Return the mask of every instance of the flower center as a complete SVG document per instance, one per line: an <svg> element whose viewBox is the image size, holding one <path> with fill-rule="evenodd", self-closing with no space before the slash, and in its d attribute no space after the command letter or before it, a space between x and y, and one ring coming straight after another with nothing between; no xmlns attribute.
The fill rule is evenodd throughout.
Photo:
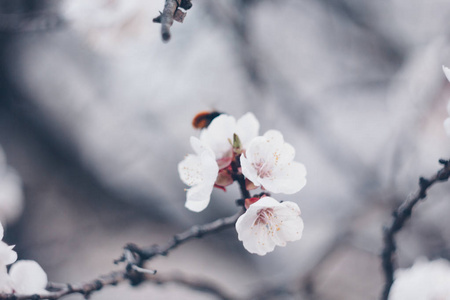
<svg viewBox="0 0 450 300"><path fill-rule="evenodd" d="M257 176L261 178L270 177L272 173L271 166L264 161L262 160L258 161L260 162L252 163L252 164L254 168L255 168L257 172Z"/></svg>
<svg viewBox="0 0 450 300"><path fill-rule="evenodd" d="M274 212L273 208L264 208L257 211L257 217L254 223L254 225L264 225L269 223L274 216Z"/></svg>

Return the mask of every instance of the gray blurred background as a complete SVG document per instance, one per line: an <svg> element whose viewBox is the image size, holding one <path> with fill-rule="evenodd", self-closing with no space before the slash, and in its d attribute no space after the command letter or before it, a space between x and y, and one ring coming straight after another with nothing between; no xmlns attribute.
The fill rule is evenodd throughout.
<svg viewBox="0 0 450 300"><path fill-rule="evenodd" d="M7 242L15 245L21 259L37 259L54 282L81 282L116 268L111 261L119 256L123 245L131 241L143 246L166 242L172 235L191 226L233 214L239 193L235 186L226 193L214 190L210 207L198 214L184 209L185 189L177 174L177 165L190 150L189 136L200 134L189 125L196 112L216 109L238 117L251 110L261 122L261 133L277 128L296 149L296 160L306 164L308 185L296 195L274 197L299 203L305 224L304 238L261 258L246 252L233 229L184 245L165 258L154 259L148 266L162 273L192 274L217 281L239 298L280 286L277 292L264 294L271 299L377 299L383 285L378 254L381 248L381 227L390 220L390 211L416 189L419 176L432 176L440 167L437 159L450 157L450 141L443 128L450 89L440 65L450 65L450 5L448 0L371 1L351 0L194 0L183 24L176 23L172 28L172 39L167 45L161 41L159 25L151 22L163 8L164 0L0 0L0 140L9 168L20 177L15 184L23 189L23 211L20 217L4 217ZM418 256L450 258L449 185L434 186L399 237L399 264L408 268ZM213 297L175 285L146 285L136 289L125 285L96 293L92 299L214 299Z"/></svg>

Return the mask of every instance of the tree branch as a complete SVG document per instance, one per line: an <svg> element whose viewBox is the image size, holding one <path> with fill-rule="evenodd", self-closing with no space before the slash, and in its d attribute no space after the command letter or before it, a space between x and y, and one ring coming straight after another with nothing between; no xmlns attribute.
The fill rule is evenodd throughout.
<svg viewBox="0 0 450 300"><path fill-rule="evenodd" d="M175 249L180 245L194 238L200 238L206 235L212 234L232 226L236 223L237 219L244 213L244 207L235 214L231 216L224 218L218 219L210 223L202 225L196 225L184 232L176 235L166 244L162 246L158 245L154 245L146 249L141 249L136 245L131 243L125 246L125 250L138 255L142 261L149 260L156 256L167 256L171 250ZM118 261L126 261L126 258L124 256Z"/></svg>
<svg viewBox="0 0 450 300"><path fill-rule="evenodd" d="M161 23L161 33L163 41L168 42L171 37L170 28L174 21L183 22L186 13L178 9L179 8L186 10L190 9L192 6L191 0L166 0L163 12L157 17L152 20L156 23Z"/></svg>
<svg viewBox="0 0 450 300"><path fill-rule="evenodd" d="M439 162L445 166L435 174L435 175L428 179L421 177L419 181L419 188L414 195L410 199L406 199L393 213L393 218L389 227L383 227L383 237L384 247L381 255L382 259L382 264L385 280L385 285L383 290L381 300L388 300L389 293L394 280L394 273L396 266L396 259L395 255L396 249L395 234L402 229L406 221L411 217L412 209L418 202L426 197L427 190L435 183L443 181L447 181L450 175L450 161L441 159Z"/></svg>

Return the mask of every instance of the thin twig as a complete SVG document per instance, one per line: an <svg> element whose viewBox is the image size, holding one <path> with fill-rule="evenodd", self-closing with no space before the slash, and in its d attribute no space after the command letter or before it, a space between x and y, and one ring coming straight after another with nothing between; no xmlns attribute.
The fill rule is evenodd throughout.
<svg viewBox="0 0 450 300"><path fill-rule="evenodd" d="M384 247L381 255L382 259L382 265L385 278L385 285L383 290L381 300L388 300L389 293L394 280L394 273L396 266L396 259L395 255L396 249L395 234L402 229L406 221L411 217L412 209L418 202L426 197L427 190L436 182L447 181L450 175L450 162L447 160L440 160L439 162L445 166L429 179L421 177L419 181L419 188L411 198L404 201L393 213L393 218L390 226L383 229L383 237Z"/></svg>
<svg viewBox="0 0 450 300"><path fill-rule="evenodd" d="M188 276L185 274L175 274L167 276L152 276L151 281L157 284L175 283L181 285L185 286L191 289L199 291L213 295L219 299L225 300L234 299L239 299L235 296L233 296L226 292L225 289L218 285L219 284L208 279L200 278L196 278L190 275Z"/></svg>
<svg viewBox="0 0 450 300"><path fill-rule="evenodd" d="M184 232L176 235L170 239L168 243L162 246L158 245L154 245L146 249L140 249L137 245L133 244L129 244L125 246L125 249L130 251L138 255L144 261L149 260L156 256L167 256L171 250L175 249L180 245L192 239L196 238L200 238L206 235L212 234L222 230L230 227L234 225L239 217L244 213L244 207L235 214L231 216L223 218L218 219L210 223L202 225L196 225Z"/></svg>
<svg viewBox="0 0 450 300"><path fill-rule="evenodd" d="M187 10L191 8L192 4L190 0L165 0L165 5L163 11L160 16L153 19L153 22L157 23L161 23L161 33L163 41L168 42L171 37L170 28L173 24L174 20L181 22L183 21L185 14L177 8L181 8Z"/></svg>
<svg viewBox="0 0 450 300"><path fill-rule="evenodd" d="M86 283L71 285L73 284L50 283L46 286L50 290L57 290L42 294L27 295L15 294L0 294L0 300L15 300L38 299L45 299L54 300L70 294L81 294L87 297L92 293L101 289L106 286L113 286L126 280L127 278L127 273L124 271L117 271L97 278Z"/></svg>

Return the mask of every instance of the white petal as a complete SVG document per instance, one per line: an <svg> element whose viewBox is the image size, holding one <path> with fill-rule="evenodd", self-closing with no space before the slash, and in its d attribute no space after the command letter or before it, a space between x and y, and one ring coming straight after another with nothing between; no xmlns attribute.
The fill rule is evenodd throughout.
<svg viewBox="0 0 450 300"><path fill-rule="evenodd" d="M234 117L224 114L222 114L214 119L207 128L203 129L200 136L200 140L211 148L215 154L217 159L223 158L223 157L228 155L231 149L231 145L229 139L233 139L233 134L235 131L236 125L236 121Z"/></svg>
<svg viewBox="0 0 450 300"><path fill-rule="evenodd" d="M10 277L7 272L6 267L2 267L0 271L0 293L12 293L13 291L13 289Z"/></svg>
<svg viewBox="0 0 450 300"><path fill-rule="evenodd" d="M4 234L4 229L0 221L0 242L3 238Z"/></svg>
<svg viewBox="0 0 450 300"><path fill-rule="evenodd" d="M191 146L196 154L200 155L201 154L206 151L206 152L210 152L208 153L215 158L213 150L205 143L203 142L199 139L195 137L191 136L190 141Z"/></svg>
<svg viewBox="0 0 450 300"><path fill-rule="evenodd" d="M48 279L47 280L47 275L37 262L30 260L20 260L11 267L9 274L11 278L12 282L14 288L17 293L26 294L37 294L46 293L45 287L46 287Z"/></svg>
<svg viewBox="0 0 450 300"><path fill-rule="evenodd" d="M275 209L276 214L279 219L283 221L280 225L280 230L277 232L280 238L286 242L291 241L295 241L301 239L304 226L303 221L300 216L300 210L297 204L292 202L288 201L281 203L281 207Z"/></svg>
<svg viewBox="0 0 450 300"><path fill-rule="evenodd" d="M13 263L17 260L17 253L13 250L12 250L14 246L10 246L5 243L1 241L0 242L0 266L4 266L9 265Z"/></svg>
<svg viewBox="0 0 450 300"><path fill-rule="evenodd" d="M450 69L447 67L443 65L442 67L445 75L450 82Z"/></svg>
<svg viewBox="0 0 450 300"><path fill-rule="evenodd" d="M447 118L444 122L444 127L446 132L449 137L450 137L450 118Z"/></svg>
<svg viewBox="0 0 450 300"><path fill-rule="evenodd" d="M300 163L296 162L292 162L288 164L281 167L277 167L273 169L272 176L267 178L261 178L260 183L268 190L274 193L278 193L293 194L301 190L306 184L306 169L304 165Z"/></svg>
<svg viewBox="0 0 450 300"><path fill-rule="evenodd" d="M197 155L193 155L191 154L186 156L184 160L178 164L178 170L180 178L186 185L191 186L197 185L203 181L202 169L202 165L201 158Z"/></svg>
<svg viewBox="0 0 450 300"><path fill-rule="evenodd" d="M188 209L195 212L199 212L203 210L208 206L210 199L211 193L218 175L219 168L213 156L207 150L199 156L200 162L200 171L199 176L201 179L199 183L198 183L187 191L187 199L185 205Z"/></svg>
<svg viewBox="0 0 450 300"><path fill-rule="evenodd" d="M240 157L240 159L241 169L244 176L249 180L256 186L260 186L257 170L252 166L252 164L249 159L246 158L244 154L243 153Z"/></svg>
<svg viewBox="0 0 450 300"><path fill-rule="evenodd" d="M246 216L247 212L240 217L236 223L236 229L238 233L238 239L243 242L243 245L246 250L251 253L260 255L264 255L274 250L275 244L270 238L264 225L252 225L256 219L256 213L254 216L251 214Z"/></svg>
<svg viewBox="0 0 450 300"><path fill-rule="evenodd" d="M421 258L420 260L416 261L412 267L408 269L399 269L394 272L395 280L392 286L389 296L389 300L398 300L411 299L418 300L441 299L446 300L450 299L450 263L444 259L440 259L429 262Z"/></svg>
<svg viewBox="0 0 450 300"><path fill-rule="evenodd" d="M248 112L240 118L237 122L235 133L239 136L240 139L244 149L246 149L246 147L252 139L258 136L260 126L258 121L252 112Z"/></svg>

